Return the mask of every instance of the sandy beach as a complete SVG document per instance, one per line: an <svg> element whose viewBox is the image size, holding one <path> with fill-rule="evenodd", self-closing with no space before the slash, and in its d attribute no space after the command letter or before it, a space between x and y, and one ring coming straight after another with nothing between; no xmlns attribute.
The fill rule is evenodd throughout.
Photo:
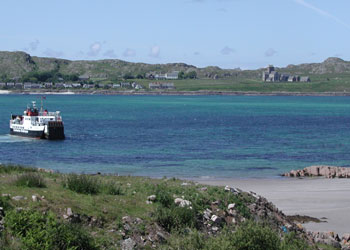
<svg viewBox="0 0 350 250"><path fill-rule="evenodd" d="M215 180L195 180L203 184L237 187L245 191L252 191L266 198L274 204L287 215L305 215L317 218L327 222L316 223L310 222L303 225L308 231L333 231L341 235L345 233L350 233L350 218L349 214L350 210L350 179L331 179L317 178L299 179L289 178L291 179L282 178L280 179L237 179Z"/></svg>

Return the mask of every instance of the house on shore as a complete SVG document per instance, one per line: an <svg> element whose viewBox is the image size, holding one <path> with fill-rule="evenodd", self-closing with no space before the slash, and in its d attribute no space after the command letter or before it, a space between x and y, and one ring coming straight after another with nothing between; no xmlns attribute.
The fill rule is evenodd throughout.
<svg viewBox="0 0 350 250"><path fill-rule="evenodd" d="M170 73L166 73L166 79L171 80L176 80L178 79L179 71L174 71Z"/></svg>
<svg viewBox="0 0 350 250"><path fill-rule="evenodd" d="M45 88L53 88L53 83L51 82L45 82L44 84Z"/></svg>
<svg viewBox="0 0 350 250"><path fill-rule="evenodd" d="M179 71L171 71L173 72L163 74L161 73L154 73L156 74L150 73L146 74L146 76L148 79L165 80L176 80L178 79Z"/></svg>
<svg viewBox="0 0 350 250"><path fill-rule="evenodd" d="M79 83L73 83L72 86L74 88L80 88L83 86Z"/></svg>
<svg viewBox="0 0 350 250"><path fill-rule="evenodd" d="M94 84L83 84L83 88L87 89L92 88L94 88Z"/></svg>
<svg viewBox="0 0 350 250"><path fill-rule="evenodd" d="M14 84L16 85L14 87L17 89L23 89L23 83L19 82Z"/></svg>
<svg viewBox="0 0 350 250"><path fill-rule="evenodd" d="M62 83L55 83L55 86L54 87L58 89L60 89L64 88L64 84Z"/></svg>
<svg viewBox="0 0 350 250"><path fill-rule="evenodd" d="M311 81L310 78L311 77L305 76L300 78L300 82L310 82Z"/></svg>
<svg viewBox="0 0 350 250"><path fill-rule="evenodd" d="M131 87L131 83L129 82L121 82L120 84L122 88L130 88Z"/></svg>
<svg viewBox="0 0 350 250"><path fill-rule="evenodd" d="M10 88L14 88L15 87L15 83L13 82L8 82L7 84L6 82L6 87L10 89Z"/></svg>

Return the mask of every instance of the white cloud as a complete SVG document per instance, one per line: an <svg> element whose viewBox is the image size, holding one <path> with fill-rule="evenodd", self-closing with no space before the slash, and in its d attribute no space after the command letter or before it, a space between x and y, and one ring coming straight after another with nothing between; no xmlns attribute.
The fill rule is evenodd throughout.
<svg viewBox="0 0 350 250"><path fill-rule="evenodd" d="M219 52L223 55L229 55L235 52L235 50L227 46L226 46Z"/></svg>
<svg viewBox="0 0 350 250"><path fill-rule="evenodd" d="M136 54L135 50L128 48L123 52L123 56L126 57L132 57L136 55Z"/></svg>
<svg viewBox="0 0 350 250"><path fill-rule="evenodd" d="M267 57L271 57L278 53L277 51L272 48L269 48L269 49L265 51L265 56Z"/></svg>
<svg viewBox="0 0 350 250"><path fill-rule="evenodd" d="M93 57L98 56L102 48L102 44L99 42L94 42L94 43L90 45L89 50L87 54L89 56Z"/></svg>
<svg viewBox="0 0 350 250"><path fill-rule="evenodd" d="M149 56L152 57L158 58L160 54L160 47L158 46L153 46L150 51L150 52Z"/></svg>
<svg viewBox="0 0 350 250"><path fill-rule="evenodd" d="M113 52L115 51L111 49L109 50L108 50L103 54L105 57L112 58L117 58L117 56L115 52Z"/></svg>
<svg viewBox="0 0 350 250"><path fill-rule="evenodd" d="M61 51L56 51L52 49L48 48L42 53L46 56L50 57L54 57L55 58L63 56L65 54Z"/></svg>
<svg viewBox="0 0 350 250"><path fill-rule="evenodd" d="M337 17L324 10L321 9L311 4L310 4L303 0L294 0L296 3L314 11L322 16L326 17L327 18L331 19L339 24L343 25L344 26L349 29L350 29L350 25L346 23Z"/></svg>

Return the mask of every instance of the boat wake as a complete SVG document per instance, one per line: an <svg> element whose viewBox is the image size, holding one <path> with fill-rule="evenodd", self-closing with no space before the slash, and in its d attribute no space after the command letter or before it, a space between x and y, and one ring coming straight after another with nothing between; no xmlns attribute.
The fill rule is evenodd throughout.
<svg viewBox="0 0 350 250"><path fill-rule="evenodd" d="M3 143L11 143L24 142L28 142L36 140L37 139L31 138L23 137L7 134L5 135L0 135L0 144Z"/></svg>

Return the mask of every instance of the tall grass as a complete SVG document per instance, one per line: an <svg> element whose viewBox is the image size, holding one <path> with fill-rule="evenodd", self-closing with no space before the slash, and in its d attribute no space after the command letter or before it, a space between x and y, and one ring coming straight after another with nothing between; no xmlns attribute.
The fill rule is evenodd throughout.
<svg viewBox="0 0 350 250"><path fill-rule="evenodd" d="M105 193L109 195L121 195L123 194L122 190L121 185L113 181L109 181L101 185L104 187L102 188L104 192Z"/></svg>
<svg viewBox="0 0 350 250"><path fill-rule="evenodd" d="M83 174L80 175L76 174L68 174L63 182L63 186L75 192L82 194L89 194L93 195L101 193L104 193L110 195L120 195L123 193L120 184L114 181L107 181L103 182L96 177Z"/></svg>
<svg viewBox="0 0 350 250"><path fill-rule="evenodd" d="M85 194L98 194L101 190L101 182L95 177L83 174L81 175L74 174L71 174L67 175L63 183L64 186L69 189L78 193Z"/></svg>
<svg viewBox="0 0 350 250"><path fill-rule="evenodd" d="M0 164L0 173L7 173L5 174L16 172L37 172L38 170L36 168L20 166L21 165L5 164Z"/></svg>
<svg viewBox="0 0 350 250"><path fill-rule="evenodd" d="M46 184L43 178L40 174L34 173L25 173L16 177L15 184L16 186L31 187L43 188L46 187Z"/></svg>

